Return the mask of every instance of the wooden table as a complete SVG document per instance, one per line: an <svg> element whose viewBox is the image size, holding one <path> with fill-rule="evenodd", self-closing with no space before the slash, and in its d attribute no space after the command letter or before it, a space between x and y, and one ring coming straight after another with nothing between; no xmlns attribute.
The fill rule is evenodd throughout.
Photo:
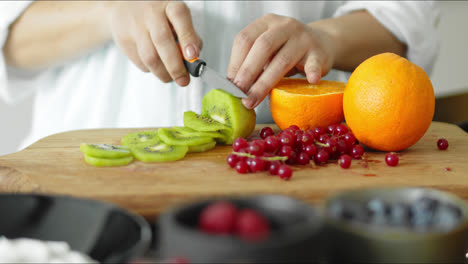
<svg viewBox="0 0 468 264"><path fill-rule="evenodd" d="M321 201L332 193L349 189L382 186L409 186L430 187L452 192L464 199L468 199L468 135L455 125L433 122L426 134L417 144L400 153L400 164L396 167L388 167L384 161L385 152L368 152L368 161L353 161L350 169L342 169L336 162L320 166L295 166L291 181L284 181L266 172L251 174L239 174L227 165L225 160L231 150L231 146L218 146L213 150L203 153L189 154L181 161L162 163L145 163L137 161L123 167L97 168L86 164L79 149L80 142L119 144L120 138L128 133L147 129L104 129L75 131L52 135L37 142L21 152L0 157L0 192L33 192L68 195L111 202L151 219L168 207L180 202L187 202L209 197L220 196L267 194L283 194L314 203ZM447 138L450 145L447 151L437 150L436 143L439 137ZM258 126L253 135L258 135L258 130L263 126Z"/></svg>

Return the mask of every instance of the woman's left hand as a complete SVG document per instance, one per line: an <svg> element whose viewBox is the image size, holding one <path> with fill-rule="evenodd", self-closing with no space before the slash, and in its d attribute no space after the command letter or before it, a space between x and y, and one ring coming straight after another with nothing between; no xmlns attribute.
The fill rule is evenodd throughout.
<svg viewBox="0 0 468 264"><path fill-rule="evenodd" d="M254 109L265 98L276 83L286 75L293 75L298 72L304 73L310 83L318 83L321 77L327 74L333 65L335 54L335 44L331 35L312 24L306 25L292 18L272 14L268 14L249 25L238 34L234 41L227 76L232 82L247 94L249 98L243 99L243 103L247 108Z"/></svg>

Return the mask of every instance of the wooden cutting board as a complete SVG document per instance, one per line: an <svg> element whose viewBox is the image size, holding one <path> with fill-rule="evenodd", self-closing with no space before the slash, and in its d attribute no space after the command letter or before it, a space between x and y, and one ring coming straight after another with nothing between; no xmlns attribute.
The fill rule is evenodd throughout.
<svg viewBox="0 0 468 264"><path fill-rule="evenodd" d="M80 142L118 144L121 137L129 133L148 129L104 129L75 131L52 135L37 142L21 152L0 157L0 192L35 192L51 194L61 194L96 199L114 203L150 219L175 203L192 201L213 196L269 194L280 194L287 195L313 203L321 201L333 192L349 189L380 186L410 186L431 187L452 192L468 200L468 134L455 125L433 122L427 133L417 144L400 153L400 164L396 167L388 167L384 161L385 152L368 152L368 161L353 161L350 169L342 169L336 162L321 166L296 166L291 181L284 181L266 172L251 174L239 174L226 164L226 158L231 150L231 146L218 146L213 150L203 153L189 154L181 161L162 163L145 163L137 161L123 167L97 168L86 164L79 149ZM447 151L437 150L436 143L439 137L447 138L450 145ZM258 135L258 130L263 126L258 126L252 135Z"/></svg>

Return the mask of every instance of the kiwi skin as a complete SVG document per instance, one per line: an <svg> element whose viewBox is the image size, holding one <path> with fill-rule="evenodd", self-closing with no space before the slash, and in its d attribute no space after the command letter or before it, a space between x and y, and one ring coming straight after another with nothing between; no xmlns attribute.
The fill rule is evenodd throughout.
<svg viewBox="0 0 468 264"><path fill-rule="evenodd" d="M256 121L256 114L254 110L245 108L240 98L236 97L231 94L220 89L213 89L204 96L202 100L202 110L201 115L213 119L232 128L232 133L228 134L229 137L225 143L226 144L231 144L237 137L246 137L251 134L255 127Z"/></svg>

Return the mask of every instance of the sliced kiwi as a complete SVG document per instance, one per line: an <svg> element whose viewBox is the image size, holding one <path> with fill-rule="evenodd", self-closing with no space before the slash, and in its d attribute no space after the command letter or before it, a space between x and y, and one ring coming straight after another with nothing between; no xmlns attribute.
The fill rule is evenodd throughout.
<svg viewBox="0 0 468 264"><path fill-rule="evenodd" d="M188 147L188 152L191 153L200 152L204 152L212 149L215 148L216 144L216 142L217 141L213 140L211 142L199 145L191 146Z"/></svg>
<svg viewBox="0 0 468 264"><path fill-rule="evenodd" d="M83 143L81 144L80 145L80 149L85 155L94 157L99 158L114 159L119 158L128 157L132 155L130 150L128 147L115 145L105 144L91 144Z"/></svg>
<svg viewBox="0 0 468 264"><path fill-rule="evenodd" d="M185 126L193 129L199 131L213 131L228 130L231 128L230 127L215 120L206 116L203 116L199 115L192 111L186 111L188 112L184 112L184 124Z"/></svg>
<svg viewBox="0 0 468 264"><path fill-rule="evenodd" d="M173 161L181 159L185 156L188 150L188 147L184 145L169 145L162 142L146 145L137 145L132 148L132 152L136 159L146 162L156 162Z"/></svg>
<svg viewBox="0 0 468 264"><path fill-rule="evenodd" d="M150 144L159 142L158 134L157 131L145 131L141 132L136 132L125 135L121 140L121 144L124 146L130 147L141 144Z"/></svg>
<svg viewBox="0 0 468 264"><path fill-rule="evenodd" d="M165 143L171 145L179 145L192 146L204 144L211 142L213 138L205 136L193 136L184 134L172 128L161 128L159 129L158 130L158 135L161 140Z"/></svg>
<svg viewBox="0 0 468 264"><path fill-rule="evenodd" d="M220 89L213 89L204 96L202 100L202 111L201 116L207 117L231 128L233 132L225 134L229 136L229 138L226 142L226 144L230 144L238 137L246 137L255 129L256 115L254 110L245 108L242 103L240 98L234 96Z"/></svg>
<svg viewBox="0 0 468 264"><path fill-rule="evenodd" d="M85 154L84 156L85 162L91 165L99 167L110 166L122 166L126 165L132 161L134 156L130 156L118 158L99 158L91 156L89 156Z"/></svg>

